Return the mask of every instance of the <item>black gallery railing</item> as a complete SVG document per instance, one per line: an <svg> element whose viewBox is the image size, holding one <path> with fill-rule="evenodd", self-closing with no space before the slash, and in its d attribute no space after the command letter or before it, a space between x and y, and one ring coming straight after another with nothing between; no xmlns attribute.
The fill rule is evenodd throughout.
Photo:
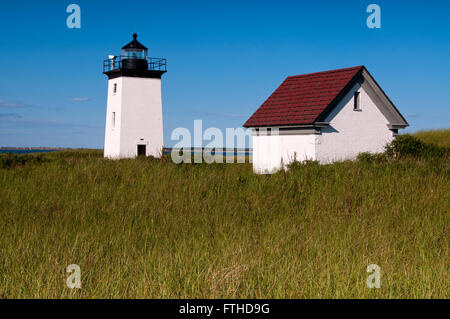
<svg viewBox="0 0 450 319"><path fill-rule="evenodd" d="M143 59L137 58L137 59L124 56L116 56L103 61L103 72L107 72L116 70L121 69L125 66L130 65L138 65L140 69L144 69L152 71L162 71L167 72L167 63L165 58L149 58Z"/></svg>

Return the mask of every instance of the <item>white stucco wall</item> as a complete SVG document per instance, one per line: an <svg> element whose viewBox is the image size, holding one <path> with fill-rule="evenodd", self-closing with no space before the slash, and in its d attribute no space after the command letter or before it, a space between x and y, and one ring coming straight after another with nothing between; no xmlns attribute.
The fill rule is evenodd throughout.
<svg viewBox="0 0 450 319"><path fill-rule="evenodd" d="M384 151L384 146L393 139L393 132L387 127L388 121L360 85L356 84L327 118L325 121L330 123L329 127L322 129L322 135L317 135L316 158L320 163L327 163L355 158L360 152L369 152L376 153ZM353 99L355 90L360 92L360 99L361 111L354 111L354 101Z"/></svg>
<svg viewBox="0 0 450 319"><path fill-rule="evenodd" d="M316 137L314 134L302 135L283 135L267 136L263 135L258 136L254 134L252 138L253 142L253 157L252 159L254 172L260 174L272 173L277 171L284 165L290 164L294 160L294 156L297 161L310 160L315 160L315 141Z"/></svg>
<svg viewBox="0 0 450 319"><path fill-rule="evenodd" d="M121 116L122 96L122 78L115 78L117 79L108 80L107 108L106 117L105 133L104 152L105 157L115 158L119 157L120 153L120 128L121 124L120 120ZM115 125L113 128L112 121L112 116L114 111L115 113ZM118 84L117 85L117 93L114 93L113 90L114 83Z"/></svg>
<svg viewBox="0 0 450 319"><path fill-rule="evenodd" d="M146 155L160 157L163 146L163 131L162 112L161 83L160 79L129 77L122 77L108 80L108 95L105 137L105 144L104 153L105 157L114 158L125 158L137 156L137 145L142 144L146 145ZM116 111L116 123L114 129L112 126L112 113ZM117 93L113 93L113 89L114 83L117 83Z"/></svg>

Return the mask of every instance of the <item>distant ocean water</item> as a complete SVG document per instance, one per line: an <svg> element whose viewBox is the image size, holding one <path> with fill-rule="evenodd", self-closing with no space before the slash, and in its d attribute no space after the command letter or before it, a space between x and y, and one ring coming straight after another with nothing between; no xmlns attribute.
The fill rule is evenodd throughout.
<svg viewBox="0 0 450 319"><path fill-rule="evenodd" d="M4 153L21 154L33 153L46 152L51 152L56 150L42 149L33 149L29 150L21 149L0 149L0 153Z"/></svg>

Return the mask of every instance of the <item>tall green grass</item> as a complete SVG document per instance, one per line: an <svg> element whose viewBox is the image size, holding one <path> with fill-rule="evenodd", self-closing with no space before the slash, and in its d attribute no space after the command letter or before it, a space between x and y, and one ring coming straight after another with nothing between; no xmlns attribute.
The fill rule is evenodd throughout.
<svg viewBox="0 0 450 319"><path fill-rule="evenodd" d="M114 161L103 159L100 151L72 151L40 155L47 161L29 163L0 170L0 297L7 298L325 298L449 298L448 272L449 268L450 167L448 159L434 160L419 158L376 162L360 161L321 165L314 164L296 165L291 170L271 175L254 175L250 164L173 164L169 159L159 160L147 158ZM66 266L77 263L81 268L82 288L70 290L66 285ZM366 285L366 268L370 263L381 266L381 289L369 289Z"/></svg>

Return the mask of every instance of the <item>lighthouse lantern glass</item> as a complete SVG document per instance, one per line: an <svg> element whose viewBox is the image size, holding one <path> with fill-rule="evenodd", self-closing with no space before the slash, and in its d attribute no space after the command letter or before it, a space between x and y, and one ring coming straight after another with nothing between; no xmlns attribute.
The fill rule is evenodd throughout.
<svg viewBox="0 0 450 319"><path fill-rule="evenodd" d="M123 57L129 58L132 59L146 59L147 57L147 50L145 49L124 49L123 52Z"/></svg>

